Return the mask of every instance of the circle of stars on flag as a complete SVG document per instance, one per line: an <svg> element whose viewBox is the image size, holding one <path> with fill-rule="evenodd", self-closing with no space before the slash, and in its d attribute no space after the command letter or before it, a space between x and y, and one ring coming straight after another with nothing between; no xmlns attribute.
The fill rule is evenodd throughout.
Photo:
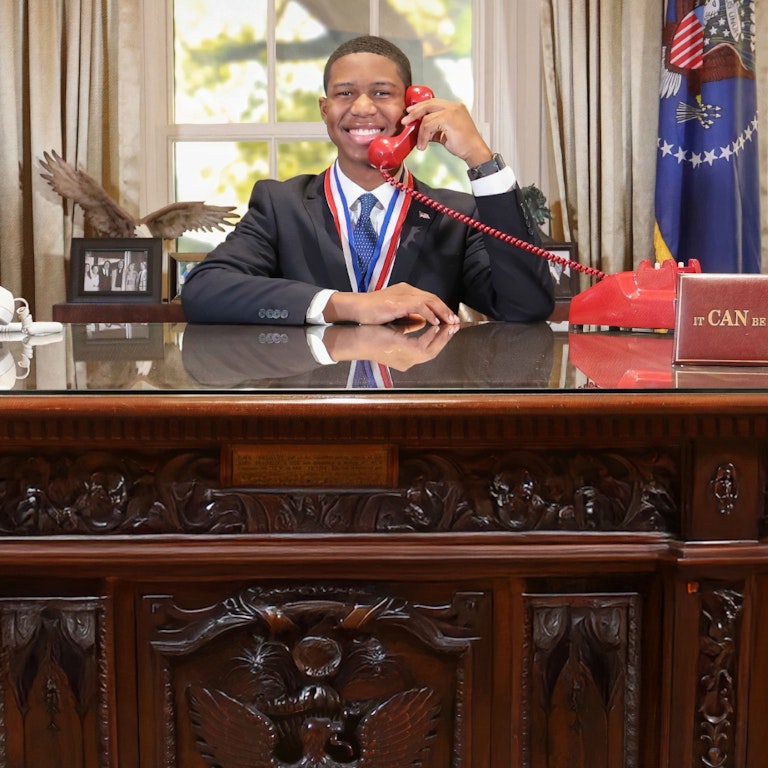
<svg viewBox="0 0 768 768"><path fill-rule="evenodd" d="M662 157L672 156L676 158L679 163L690 163L693 169L705 164L711 166L718 160L730 161L732 156L738 156L747 144L752 141L757 131L758 120L756 115L735 140L725 146L715 147L703 152L694 152L683 147L672 144L662 138L658 138L658 147Z"/></svg>

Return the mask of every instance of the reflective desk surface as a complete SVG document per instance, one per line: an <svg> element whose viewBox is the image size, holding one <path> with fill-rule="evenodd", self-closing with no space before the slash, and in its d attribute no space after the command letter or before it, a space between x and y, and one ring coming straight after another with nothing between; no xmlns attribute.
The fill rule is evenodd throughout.
<svg viewBox="0 0 768 768"><path fill-rule="evenodd" d="M384 394L388 391L459 394L482 390L502 393L525 391L582 392L589 389L608 392L685 390L696 391L735 390L761 392L768 384L768 368L705 367L673 366L673 335L653 333L570 332L565 324L518 325L493 322L449 327L366 326L298 327L276 326L200 326L183 324L109 324L65 325L63 334L25 339L0 337L0 393L151 392L351 393Z"/></svg>

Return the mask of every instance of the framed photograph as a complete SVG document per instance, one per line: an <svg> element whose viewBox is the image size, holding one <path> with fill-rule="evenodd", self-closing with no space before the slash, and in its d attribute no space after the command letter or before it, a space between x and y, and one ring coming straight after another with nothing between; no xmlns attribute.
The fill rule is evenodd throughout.
<svg viewBox="0 0 768 768"><path fill-rule="evenodd" d="M129 238L123 239L101 238L73 238L70 253L70 276L68 301L72 303L160 303L162 296L162 240L158 238Z"/></svg>
<svg viewBox="0 0 768 768"><path fill-rule="evenodd" d="M549 265L555 288L555 301L567 301L580 291L580 272L572 267L566 266L550 261ZM571 261L578 262L575 243L551 243L543 245L546 250Z"/></svg>
<svg viewBox="0 0 768 768"><path fill-rule="evenodd" d="M163 358L164 352L163 326L156 323L89 323L72 325L73 358L77 361L93 361L155 360Z"/></svg>
<svg viewBox="0 0 768 768"><path fill-rule="evenodd" d="M168 278L168 288L167 295L170 301L181 296L182 289L188 272L198 263L204 259L207 253L203 252L188 253L169 253Z"/></svg>

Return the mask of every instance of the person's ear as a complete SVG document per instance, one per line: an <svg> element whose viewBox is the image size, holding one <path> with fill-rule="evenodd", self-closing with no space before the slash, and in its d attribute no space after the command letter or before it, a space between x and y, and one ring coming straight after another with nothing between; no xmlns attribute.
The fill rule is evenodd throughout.
<svg viewBox="0 0 768 768"><path fill-rule="evenodd" d="M327 98L324 96L320 96L318 102L321 115L323 122L327 122Z"/></svg>

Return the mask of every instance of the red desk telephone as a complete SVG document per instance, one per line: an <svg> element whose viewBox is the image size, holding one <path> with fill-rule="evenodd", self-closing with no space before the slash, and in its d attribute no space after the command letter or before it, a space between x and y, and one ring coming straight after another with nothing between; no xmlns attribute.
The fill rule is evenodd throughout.
<svg viewBox="0 0 768 768"><path fill-rule="evenodd" d="M608 275L596 269L573 261L493 228L455 211L408 187L395 180L389 173L400 165L415 147L420 121L409 124L399 135L388 137L377 137L369 144L368 159L390 184L412 196L416 200L475 229L563 266L597 278L596 284L572 298L569 313L569 324L584 326L606 326L617 328L673 329L675 325L674 305L677 287L678 272L701 272L698 260L691 260L688 266L677 265L674 261L665 262L656 269L649 260L641 262L637 270ZM434 94L428 87L413 85L406 90L405 101L409 105L434 98Z"/></svg>

